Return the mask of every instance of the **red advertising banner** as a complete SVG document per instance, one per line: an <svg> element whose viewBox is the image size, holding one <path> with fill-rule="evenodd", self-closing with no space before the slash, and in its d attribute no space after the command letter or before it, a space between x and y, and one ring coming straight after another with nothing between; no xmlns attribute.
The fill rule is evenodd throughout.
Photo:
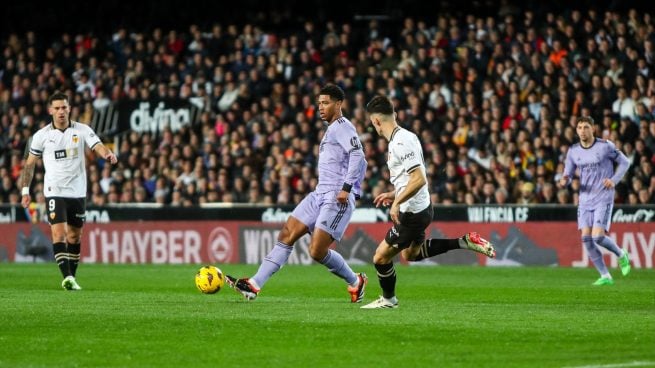
<svg viewBox="0 0 655 368"><path fill-rule="evenodd" d="M85 225L82 241L82 263L144 263L163 264L238 263L259 264L275 243L282 224L238 221L143 221L139 222L114 222L106 224L89 223ZM490 259L469 251L453 251L422 262L428 264L450 264L500 266L542 265L546 266L587 267L591 265L580 242L580 236L574 222L497 223L434 222L426 232L429 238L457 238L469 231L476 231L495 244L498 258ZM0 225L0 261L23 262L39 262L53 260L49 226L45 224L14 223ZM653 268L655 260L655 225L651 223L613 223L609 236L616 240L619 246L629 250L634 268ZM389 228L390 223L354 223L349 226L343 239L334 246L349 263L359 264L371 263L375 249ZM289 260L289 264L310 264L314 262L309 255L309 235L298 240ZM603 250L608 265L616 266L616 259Z"/></svg>

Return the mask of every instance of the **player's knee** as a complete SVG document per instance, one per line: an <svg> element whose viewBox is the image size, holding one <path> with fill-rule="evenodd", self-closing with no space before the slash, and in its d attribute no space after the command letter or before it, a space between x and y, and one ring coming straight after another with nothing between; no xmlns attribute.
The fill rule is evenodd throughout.
<svg viewBox="0 0 655 368"><path fill-rule="evenodd" d="M81 234L67 234L66 238L68 243L73 244L79 244L81 241Z"/></svg>
<svg viewBox="0 0 655 368"><path fill-rule="evenodd" d="M418 254L419 253L415 253L409 252L404 254L404 258L408 261L416 261Z"/></svg>
<svg viewBox="0 0 655 368"><path fill-rule="evenodd" d="M373 258L373 263L379 265L387 264L391 262L391 259L384 254L378 253L376 253Z"/></svg>
<svg viewBox="0 0 655 368"><path fill-rule="evenodd" d="M277 240L286 244L288 244L288 241L290 237L290 232L286 224L285 224L278 235L278 236Z"/></svg>
<svg viewBox="0 0 655 368"><path fill-rule="evenodd" d="M319 248L320 247L314 247L310 246L309 251L310 257L317 262L321 261L326 257L328 250Z"/></svg>

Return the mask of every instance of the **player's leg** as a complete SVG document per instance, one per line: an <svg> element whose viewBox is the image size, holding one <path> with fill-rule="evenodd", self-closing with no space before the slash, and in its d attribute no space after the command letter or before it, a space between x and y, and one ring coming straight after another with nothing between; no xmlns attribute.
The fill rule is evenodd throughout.
<svg viewBox="0 0 655 368"><path fill-rule="evenodd" d="M70 276L66 277L63 284L65 289L72 290L80 290L82 289L77 282L76 277L76 272L80 258L80 245L81 241L82 227L78 227L68 224L66 233L68 256L70 271Z"/></svg>
<svg viewBox="0 0 655 368"><path fill-rule="evenodd" d="M51 224L51 229L53 246L53 250L54 256L61 273L64 278L71 275L70 270L70 260L67 252L66 239L66 222L60 222L62 223Z"/></svg>
<svg viewBox="0 0 655 368"><path fill-rule="evenodd" d="M374 263L383 294L380 298L373 302L361 308L367 309L394 308L399 304L395 294L395 287L397 279L393 261L393 257L402 251L404 257L409 260L416 258L420 249L420 244L423 244L425 240L425 230L432 221L432 207L431 205L422 211L417 213L400 213L399 218L399 223L395 224L387 233L384 240L379 244L374 257Z"/></svg>
<svg viewBox="0 0 655 368"><path fill-rule="evenodd" d="M63 278L71 276L70 269L69 256L67 251L66 238L66 224L67 218L66 205L63 198L57 198L51 197L46 199L46 207L48 220L50 224L54 256Z"/></svg>
<svg viewBox="0 0 655 368"><path fill-rule="evenodd" d="M290 215L278 236L277 242L273 248L266 256L255 275L249 279L257 289L261 289L271 276L282 268L287 262L290 255L293 250L293 244L301 237L309 231L307 226L292 215Z"/></svg>
<svg viewBox="0 0 655 368"><path fill-rule="evenodd" d="M287 263L289 257L293 249L294 243L304 235L312 230L318 213L318 196L313 192L299 203L285 223L272 250L268 253L260 265L255 275L250 278L246 278L238 279L230 275L226 275L226 281L228 285L243 295L246 299L251 300L255 299L261 289L268 280Z"/></svg>
<svg viewBox="0 0 655 368"><path fill-rule="evenodd" d="M398 305L398 301L395 294L396 276L396 272L394 266L393 259L401 250L398 248L390 246L385 239L377 247L373 260L375 266L378 279L382 291L382 295L374 301L360 308L367 309L396 308Z"/></svg>
<svg viewBox="0 0 655 368"><path fill-rule="evenodd" d="M625 277L630 271L630 262L628 252L620 248L619 247L614 240L606 235L609 230L611 222L611 217L613 205L609 203L608 205L604 205L598 208L594 212L594 219L591 236L595 244L604 248L611 252L618 257L622 273Z"/></svg>
<svg viewBox="0 0 655 368"><path fill-rule="evenodd" d="M458 238L435 238L427 239L417 247L412 247L410 252L407 253L406 259L410 261L418 261L451 251L449 250L464 249L471 250L485 255L491 258L495 257L496 253L495 249L489 241L483 238L476 232L470 232Z"/></svg>
<svg viewBox="0 0 655 368"><path fill-rule="evenodd" d="M320 206L318 215L316 219L315 227L310 244L310 255L313 259L327 267L332 273L345 280L348 285L348 290L351 296L351 302L360 302L363 298L367 281L366 275L363 273L356 274L347 263L341 254L334 250L330 249L330 245L335 241L341 239L347 227L355 207L353 194L348 197L348 203L343 204L336 202L336 193L332 192L323 195L323 200Z"/></svg>
<svg viewBox="0 0 655 368"><path fill-rule="evenodd" d="M75 278L78 265L80 260L82 228L85 220L85 198L78 198L76 199L64 199L67 203L67 230L66 234L67 248L69 256L69 260L71 275Z"/></svg>
<svg viewBox="0 0 655 368"><path fill-rule="evenodd" d="M602 254L592 239L592 230L594 211L578 209L578 227L581 232L581 240L585 249L587 250L588 256L601 276L599 279L594 282L594 285L611 285L613 282L611 275L607 269Z"/></svg>

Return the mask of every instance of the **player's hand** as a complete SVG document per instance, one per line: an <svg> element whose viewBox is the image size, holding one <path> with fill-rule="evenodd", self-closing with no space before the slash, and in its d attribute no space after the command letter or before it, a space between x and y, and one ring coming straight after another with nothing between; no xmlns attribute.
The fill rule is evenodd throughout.
<svg viewBox="0 0 655 368"><path fill-rule="evenodd" d="M380 207L382 204L382 206L387 207L391 205L393 201L394 195L393 197L393 192L386 192L388 193L383 193L375 197L374 201L373 201L376 207Z"/></svg>
<svg viewBox="0 0 655 368"><path fill-rule="evenodd" d="M603 184L606 189L610 189L615 187L614 183L611 179L607 178L606 178L604 179L603 180Z"/></svg>
<svg viewBox="0 0 655 368"><path fill-rule="evenodd" d="M23 208L28 208L31 202L31 196L29 195L23 195L21 199L21 204Z"/></svg>
<svg viewBox="0 0 655 368"><path fill-rule="evenodd" d="M336 199L338 203L344 204L348 202L348 197L350 193L345 191L341 190L337 195Z"/></svg>
<svg viewBox="0 0 655 368"><path fill-rule="evenodd" d="M399 217L400 213L400 209L398 204L395 203L391 205L390 214L391 219L395 224L399 224L400 222Z"/></svg>
<svg viewBox="0 0 655 368"><path fill-rule="evenodd" d="M108 161L112 164L116 164L117 162L117 158L115 154L113 152L109 151L105 156L104 159Z"/></svg>

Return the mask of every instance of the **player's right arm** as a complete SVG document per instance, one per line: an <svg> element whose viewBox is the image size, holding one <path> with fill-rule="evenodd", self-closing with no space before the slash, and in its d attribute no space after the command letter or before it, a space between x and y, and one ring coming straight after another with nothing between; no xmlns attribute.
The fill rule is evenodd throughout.
<svg viewBox="0 0 655 368"><path fill-rule="evenodd" d="M31 199L29 190L31 182L33 178L36 163L39 157L31 153L29 153L22 170L21 176L19 180L19 187L22 188L21 191L22 196L21 200L21 204L25 209L30 205Z"/></svg>
<svg viewBox="0 0 655 368"><path fill-rule="evenodd" d="M572 153L573 147L569 147L566 157L565 161L565 165L563 175L557 184L562 188L566 187L570 182L575 171L576 167L575 163L573 160Z"/></svg>
<svg viewBox="0 0 655 368"><path fill-rule="evenodd" d="M381 205L386 207L390 206L393 202L395 198L395 191L392 191L384 193L378 195L373 201L376 207L380 207Z"/></svg>

